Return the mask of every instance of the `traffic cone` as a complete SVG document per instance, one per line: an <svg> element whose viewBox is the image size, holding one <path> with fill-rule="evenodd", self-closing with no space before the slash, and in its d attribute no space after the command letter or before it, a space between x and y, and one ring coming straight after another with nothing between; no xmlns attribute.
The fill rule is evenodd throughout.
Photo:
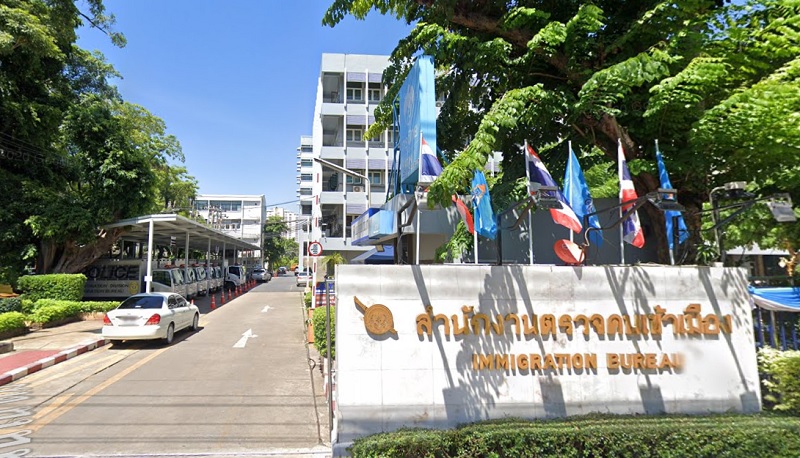
<svg viewBox="0 0 800 458"><path fill-rule="evenodd" d="M225 301L225 292L223 288L221 295L221 298L220 305L224 305Z"/></svg>
<svg viewBox="0 0 800 458"><path fill-rule="evenodd" d="M215 297L212 293L211 297L211 301L210 306L211 310L215 310L216 308Z"/></svg>
<svg viewBox="0 0 800 458"><path fill-rule="evenodd" d="M232 291L230 290L228 290L228 301L230 302L232 299Z"/></svg>
<svg viewBox="0 0 800 458"><path fill-rule="evenodd" d="M191 305L195 305L194 299L191 299Z"/></svg>

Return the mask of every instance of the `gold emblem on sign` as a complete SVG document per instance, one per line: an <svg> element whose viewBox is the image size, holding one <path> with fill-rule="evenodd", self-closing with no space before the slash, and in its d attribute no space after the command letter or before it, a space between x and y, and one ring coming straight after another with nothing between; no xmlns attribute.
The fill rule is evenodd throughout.
<svg viewBox="0 0 800 458"><path fill-rule="evenodd" d="M128 286L128 290L130 295L133 295L138 293L140 288L139 282L135 281L131 281Z"/></svg>
<svg viewBox="0 0 800 458"><path fill-rule="evenodd" d="M397 335L397 331L394 329L393 316L389 308L381 304L375 304L368 307L363 304L358 298L354 296L355 305L364 313L364 324L367 331L372 334L379 335L390 333Z"/></svg>

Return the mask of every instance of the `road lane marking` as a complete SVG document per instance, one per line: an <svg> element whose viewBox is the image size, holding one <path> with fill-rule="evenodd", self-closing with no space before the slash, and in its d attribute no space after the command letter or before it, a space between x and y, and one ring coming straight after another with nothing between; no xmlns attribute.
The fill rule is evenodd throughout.
<svg viewBox="0 0 800 458"><path fill-rule="evenodd" d="M55 372L40 372L37 374L42 374L42 378L34 379L36 380L27 384L32 387L37 387L80 371L85 370L95 365L108 367L115 364L131 355L136 350L123 350L118 353L116 352L105 355L99 359L94 359L80 360L80 364L76 362L76 367L69 370L62 370Z"/></svg>
<svg viewBox="0 0 800 458"><path fill-rule="evenodd" d="M47 416L42 416L40 421L30 426L29 429L35 432L52 422L61 416L115 383L150 361L170 348L168 347L158 350L144 358L138 362L102 383L89 390L85 393L74 398L74 401L61 407L49 412Z"/></svg>
<svg viewBox="0 0 800 458"><path fill-rule="evenodd" d="M233 345L233 348L244 348L249 338L254 338L258 336L252 333L252 329L249 329L243 333L241 338Z"/></svg>
<svg viewBox="0 0 800 458"><path fill-rule="evenodd" d="M269 305L265 305L261 312L263 313L267 313L271 308Z"/></svg>

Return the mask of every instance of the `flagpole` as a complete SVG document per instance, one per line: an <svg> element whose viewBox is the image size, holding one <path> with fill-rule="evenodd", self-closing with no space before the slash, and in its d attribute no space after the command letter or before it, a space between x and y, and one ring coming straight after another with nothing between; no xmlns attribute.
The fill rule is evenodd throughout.
<svg viewBox="0 0 800 458"><path fill-rule="evenodd" d="M571 154L572 150L571 145L571 141L568 141L568 158L567 169L569 172L569 168L571 164ZM569 229L569 238L570 242L574 242L573 237L573 231ZM585 227L584 230L586 229Z"/></svg>
<svg viewBox="0 0 800 458"><path fill-rule="evenodd" d="M667 235L667 242L670 259L670 265L675 265L675 258L674 254L673 249L669 249L669 245L671 241L668 233ZM658 161L658 156L660 152L658 139L654 139L656 155ZM669 225L673 222L671 222L666 219L671 217L666 213L664 213L665 217L665 227ZM672 229L675 231L678 229L673 225Z"/></svg>
<svg viewBox="0 0 800 458"><path fill-rule="evenodd" d="M478 240L477 227L473 234L474 255L474 262L477 266L478 262Z"/></svg>
<svg viewBox="0 0 800 458"><path fill-rule="evenodd" d="M620 182L620 205L623 201L622 192L622 170L624 155L624 150L622 147L621 140L622 139L618 138L618 150L623 157L618 157L618 175ZM624 265L625 264L624 243L624 220L619 226L620 251L621 259L621 264ZM619 217L621 221L624 214L622 206L619 206Z"/></svg>
<svg viewBox="0 0 800 458"><path fill-rule="evenodd" d="M421 209L420 202L422 195L420 192L420 196L417 200L417 211L416 232L415 255L415 264L419 265L420 263L419 257L420 249L420 231Z"/></svg>
<svg viewBox="0 0 800 458"><path fill-rule="evenodd" d="M529 208L528 213L528 219L529 241L529 264L532 265L534 264L533 250L533 235L532 216L533 210ZM526 188L527 196L530 200L530 173L527 158L528 151L528 147L527 140L524 140L523 152L523 156L525 163L525 168L527 181Z"/></svg>

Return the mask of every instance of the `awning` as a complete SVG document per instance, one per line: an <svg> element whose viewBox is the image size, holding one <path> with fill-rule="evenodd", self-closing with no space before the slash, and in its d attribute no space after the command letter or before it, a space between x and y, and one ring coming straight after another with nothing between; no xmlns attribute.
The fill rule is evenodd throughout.
<svg viewBox="0 0 800 458"><path fill-rule="evenodd" d="M351 264L394 264L394 255L393 246L389 245L383 245L383 251L378 251L377 246L357 256L350 261Z"/></svg>
<svg viewBox="0 0 800 458"><path fill-rule="evenodd" d="M761 288L749 287L751 298L754 304L762 309L775 311L800 312L800 287L771 287Z"/></svg>

